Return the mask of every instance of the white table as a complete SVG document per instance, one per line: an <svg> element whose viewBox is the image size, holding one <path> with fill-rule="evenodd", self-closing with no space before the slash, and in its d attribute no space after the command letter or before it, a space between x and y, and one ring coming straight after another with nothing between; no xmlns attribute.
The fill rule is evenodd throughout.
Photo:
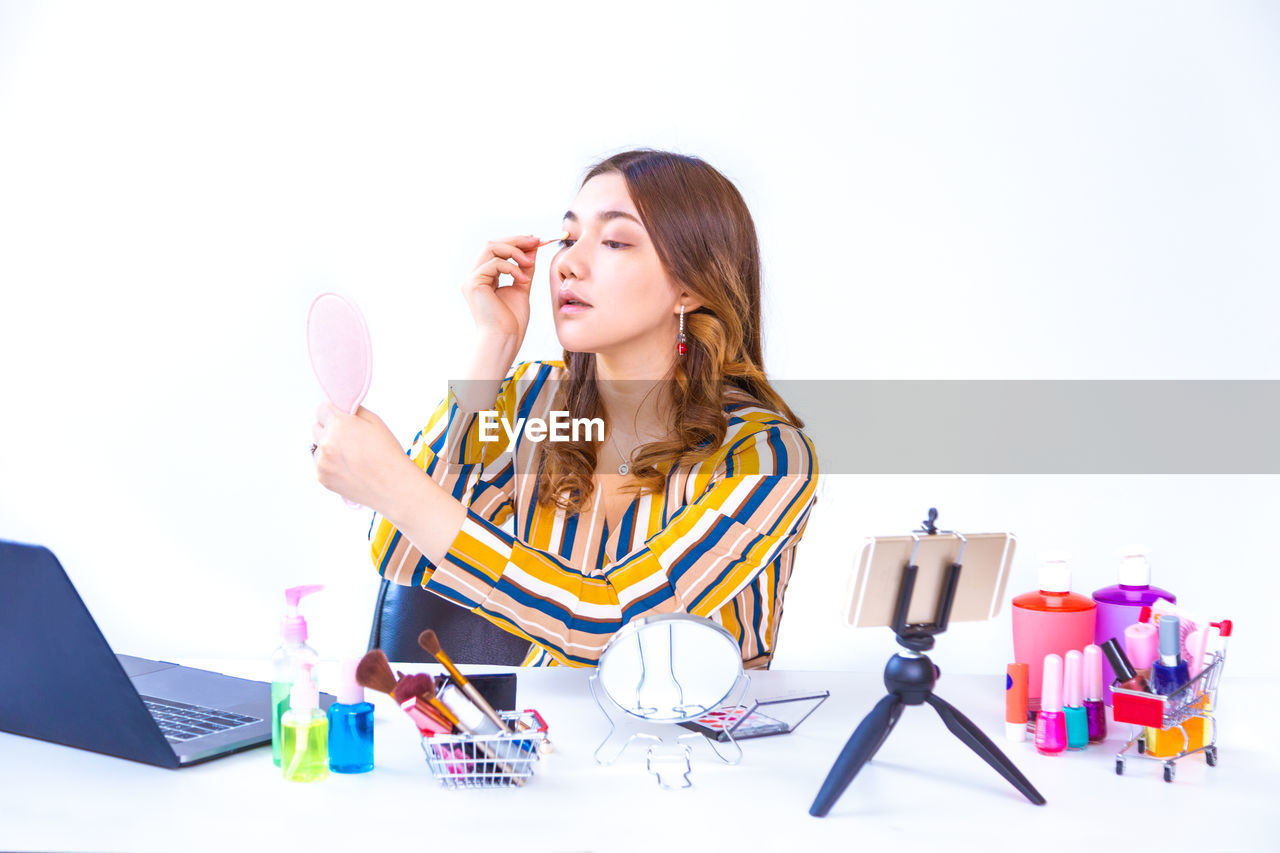
<svg viewBox="0 0 1280 853"><path fill-rule="evenodd" d="M414 728L389 698L375 694L375 771L311 784L285 783L265 747L175 772L0 733L0 850L47 850L446 850L577 851L722 849L761 850L886 849L886 845L935 844L941 849L1109 850L1138 837L1161 849L1250 851L1280 849L1278 752L1273 714L1280 705L1280 679L1225 679L1220 693L1220 765L1209 769L1199 756L1180 761L1175 783L1162 782L1159 763L1131 760L1123 778L1114 774L1114 754L1124 741L1113 726L1107 744L1053 757L1040 756L1030 745L1004 742L1002 676L943 676L937 692L969 716L1009 754L1049 802L1036 808L950 734L930 707L910 707L874 761L861 772L826 819L811 818L807 811L829 767L857 723L884 691L878 674L773 671L754 674L750 696L765 697L806 689L830 689L831 698L793 734L745 741L741 765L723 766L705 748L695 753L691 790L662 790L643 767L644 748L635 744L611 767L596 766L591 755L609 728L589 694L585 669L519 670L519 705L538 708L550 723L555 752L541 761L534 778L521 789L444 790L431 778ZM268 673L261 663L186 662L259 679ZM322 687L332 689L332 669L321 668ZM407 665L402 670L439 672L439 667Z"/></svg>

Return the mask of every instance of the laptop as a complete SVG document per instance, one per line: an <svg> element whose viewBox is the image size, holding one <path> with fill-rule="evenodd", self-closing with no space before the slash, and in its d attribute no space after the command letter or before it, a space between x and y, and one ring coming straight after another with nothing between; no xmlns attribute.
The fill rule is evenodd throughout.
<svg viewBox="0 0 1280 853"><path fill-rule="evenodd" d="M264 744L271 741L271 685L164 662L114 654L55 555L44 547L0 540L0 730L167 768L179 768ZM335 698L321 693L321 708L327 708Z"/></svg>

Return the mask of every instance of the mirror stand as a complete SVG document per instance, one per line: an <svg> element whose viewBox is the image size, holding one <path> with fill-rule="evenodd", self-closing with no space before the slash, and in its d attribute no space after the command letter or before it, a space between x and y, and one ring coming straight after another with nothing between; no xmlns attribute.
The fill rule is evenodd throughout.
<svg viewBox="0 0 1280 853"><path fill-rule="evenodd" d="M652 742L646 754L646 770L654 775L663 789L691 788L692 752L689 742L705 741L724 764L737 765L742 759L742 748L727 731L725 741L721 742L697 732L686 731L671 737L673 724L642 719L621 709L611 701L604 701L597 673L588 678L593 699L610 724L609 732L594 752L595 761L601 765L609 765L618 759L632 742L639 740ZM749 683L749 677L741 672L723 702L711 708L681 706L689 715L708 713L722 706L734 706L743 702ZM669 779L678 777L680 784L672 784Z"/></svg>

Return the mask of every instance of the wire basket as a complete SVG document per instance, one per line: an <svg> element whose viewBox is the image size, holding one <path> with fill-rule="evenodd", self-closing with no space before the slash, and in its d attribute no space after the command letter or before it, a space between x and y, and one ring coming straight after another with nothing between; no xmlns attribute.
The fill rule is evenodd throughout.
<svg viewBox="0 0 1280 853"><path fill-rule="evenodd" d="M499 712L511 732L480 735L436 735L422 738L422 747L432 774L445 788L483 788L523 786L533 772L547 734L547 725L536 709L520 712Z"/></svg>
<svg viewBox="0 0 1280 853"><path fill-rule="evenodd" d="M1124 774L1130 751L1136 749L1136 757L1163 762L1163 777L1166 782L1174 782L1177 760L1202 752L1208 766L1217 766L1218 760L1216 710L1218 706L1218 693L1226 656L1226 644L1232 633L1232 620L1209 623L1219 630L1219 649L1208 653L1208 662L1197 676L1167 696L1113 686L1113 717L1116 722L1131 724L1131 739L1116 755L1115 770L1118 776ZM1154 745L1147 742L1148 733L1164 740L1167 732L1175 745L1171 752L1149 753Z"/></svg>

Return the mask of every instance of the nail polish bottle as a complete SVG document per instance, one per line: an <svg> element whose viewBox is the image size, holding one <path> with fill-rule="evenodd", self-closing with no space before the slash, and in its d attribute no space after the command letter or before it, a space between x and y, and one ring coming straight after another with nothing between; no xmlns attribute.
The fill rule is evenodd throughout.
<svg viewBox="0 0 1280 853"><path fill-rule="evenodd" d="M1049 755L1060 753L1066 749L1067 741L1065 722L1062 706L1063 670L1063 658L1056 654L1047 654L1043 660L1042 669L1041 705L1036 717L1035 746L1041 753Z"/></svg>
<svg viewBox="0 0 1280 853"><path fill-rule="evenodd" d="M1063 712L1067 739L1068 749L1082 749L1088 744L1088 728L1087 717L1083 704L1083 657L1081 652L1073 649L1066 652L1065 665Z"/></svg>
<svg viewBox="0 0 1280 853"><path fill-rule="evenodd" d="M1164 615L1159 620L1159 656L1152 664L1149 682L1151 692L1162 695L1172 694L1189 682L1188 665L1181 658L1180 620L1176 616ZM1164 730L1148 725L1145 735L1147 753L1155 757L1166 757L1183 752L1184 745L1190 746L1184 738L1185 726L1174 726Z"/></svg>
<svg viewBox="0 0 1280 853"><path fill-rule="evenodd" d="M1153 693L1164 695L1172 694L1189 681L1188 665L1181 658L1180 620L1175 616L1164 616L1159 621L1159 658L1152 663L1152 670L1149 683Z"/></svg>
<svg viewBox="0 0 1280 853"><path fill-rule="evenodd" d="M1084 706L1087 718L1088 738L1089 743L1097 743L1105 740L1107 731L1106 724L1106 710L1103 698L1103 684L1102 653L1099 645L1091 644L1084 648L1085 691Z"/></svg>
<svg viewBox="0 0 1280 853"><path fill-rule="evenodd" d="M1116 682L1112 687L1145 692L1150 691L1146 681L1137 674L1117 639L1113 637L1105 642L1102 646L1102 650L1116 674Z"/></svg>

